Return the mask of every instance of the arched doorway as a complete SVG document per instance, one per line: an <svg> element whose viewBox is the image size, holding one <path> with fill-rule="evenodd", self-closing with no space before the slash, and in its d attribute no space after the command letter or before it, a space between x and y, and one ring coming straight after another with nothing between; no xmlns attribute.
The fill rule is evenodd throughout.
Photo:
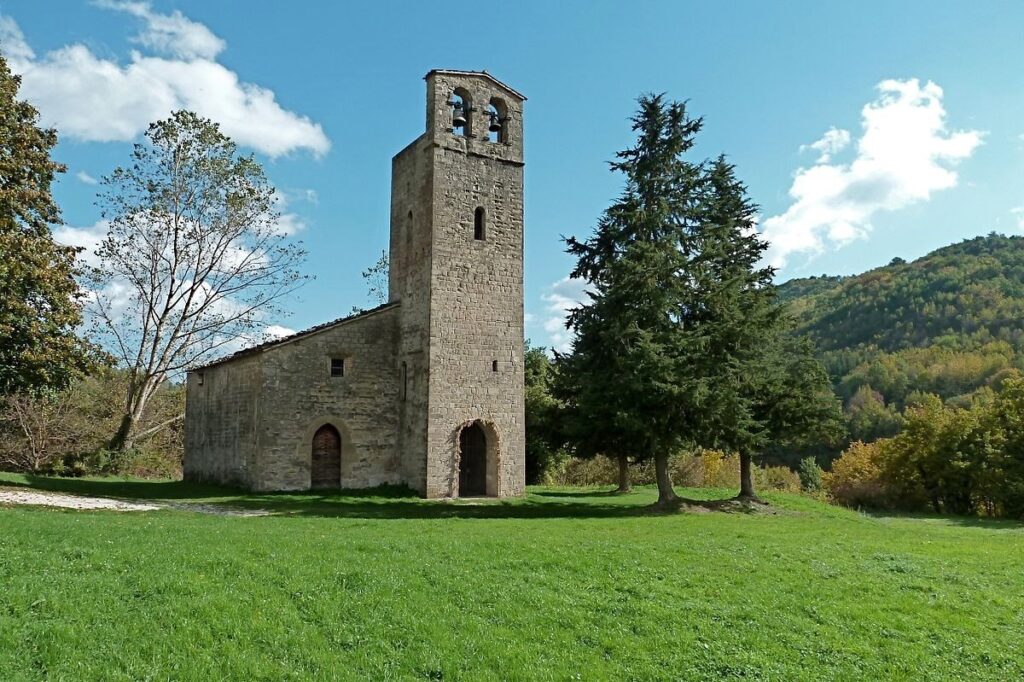
<svg viewBox="0 0 1024 682"><path fill-rule="evenodd" d="M473 422L462 429L459 436L459 497L485 496L487 492L487 440L485 432L479 422Z"/></svg>
<svg viewBox="0 0 1024 682"><path fill-rule="evenodd" d="M340 488L341 463L341 438L337 429L332 424L325 424L315 432L312 442L311 473L311 489L335 489Z"/></svg>

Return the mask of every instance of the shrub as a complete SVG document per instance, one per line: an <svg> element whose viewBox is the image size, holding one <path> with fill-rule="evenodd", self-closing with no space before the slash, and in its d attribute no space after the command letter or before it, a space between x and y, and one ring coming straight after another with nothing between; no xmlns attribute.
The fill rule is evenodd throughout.
<svg viewBox="0 0 1024 682"><path fill-rule="evenodd" d="M806 457L800 461L798 472L801 489L806 492L814 493L822 490L822 470L813 457Z"/></svg>
<svg viewBox="0 0 1024 682"><path fill-rule="evenodd" d="M868 507L883 508L889 506L890 498L888 487L884 477L887 462L886 441L877 441L868 444L855 440L832 465L832 471L822 474L822 482L830 497L837 503L853 507Z"/></svg>
<svg viewBox="0 0 1024 682"><path fill-rule="evenodd" d="M150 434L140 439L135 452L118 454L105 451L105 446L118 427L123 406L126 374L118 370L103 367L93 375L75 381L66 390L41 396L13 396L0 400L0 469L18 471L76 476L90 474L130 474L143 475L147 472L163 477L180 475L183 447L184 387L168 383L161 386L154 396L145 422L141 423L141 430Z"/></svg>
<svg viewBox="0 0 1024 682"><path fill-rule="evenodd" d="M788 467L776 466L754 468L755 489L799 493L802 489L799 475ZM736 459L738 468L738 456Z"/></svg>
<svg viewBox="0 0 1024 682"><path fill-rule="evenodd" d="M681 487L739 488L739 457L733 454L727 455L719 451L708 450L696 455L681 452L669 460L669 472L674 484ZM576 486L616 485L618 481L617 461L606 457L597 457L589 460L570 458L548 477L547 483L553 485ZM758 489L799 492L800 482L798 475L787 467L767 467L754 469L755 485ZM651 485L656 482L653 462L649 460L630 466L631 482L636 485Z"/></svg>

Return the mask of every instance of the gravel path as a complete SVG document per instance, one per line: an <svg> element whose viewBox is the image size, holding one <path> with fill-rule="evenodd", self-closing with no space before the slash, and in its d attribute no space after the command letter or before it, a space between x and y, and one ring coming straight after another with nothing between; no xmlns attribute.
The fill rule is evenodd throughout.
<svg viewBox="0 0 1024 682"><path fill-rule="evenodd" d="M36 505L57 507L82 510L93 510L104 509L122 511L151 511L163 508L155 504L135 503L106 498L77 496L46 492L0 489L0 504L31 505Z"/></svg>
<svg viewBox="0 0 1024 682"><path fill-rule="evenodd" d="M263 516L271 514L268 510L258 509L241 509L209 504L177 503L154 503L132 502L110 498L82 496L48 492L5 488L0 488L0 505L33 505L55 507L79 510L109 510L131 512L170 509L229 516Z"/></svg>

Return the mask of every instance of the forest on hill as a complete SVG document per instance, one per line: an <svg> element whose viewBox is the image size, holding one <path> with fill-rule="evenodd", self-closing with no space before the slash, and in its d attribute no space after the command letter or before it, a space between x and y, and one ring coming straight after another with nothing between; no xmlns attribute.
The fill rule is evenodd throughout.
<svg viewBox="0 0 1024 682"><path fill-rule="evenodd" d="M842 401L847 415L850 439L869 441L900 431L906 407L919 404L930 393L952 406L967 407L990 398L1006 379L1024 368L1024 238L991 234L942 248L909 263L900 259L857 276L844 277L826 276L795 279L778 286L779 295L796 321L796 333L811 337Z"/></svg>

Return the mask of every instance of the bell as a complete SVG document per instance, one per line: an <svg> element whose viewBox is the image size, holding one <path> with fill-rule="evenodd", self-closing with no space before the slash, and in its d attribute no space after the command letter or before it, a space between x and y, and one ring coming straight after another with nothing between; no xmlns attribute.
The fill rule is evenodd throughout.
<svg viewBox="0 0 1024 682"><path fill-rule="evenodd" d="M490 120L488 131L494 133L498 133L502 131L502 122L496 112L490 112L489 116Z"/></svg>
<svg viewBox="0 0 1024 682"><path fill-rule="evenodd" d="M463 106L460 104L456 104L453 109L452 126L454 128L463 128L467 123L467 119L465 118Z"/></svg>

